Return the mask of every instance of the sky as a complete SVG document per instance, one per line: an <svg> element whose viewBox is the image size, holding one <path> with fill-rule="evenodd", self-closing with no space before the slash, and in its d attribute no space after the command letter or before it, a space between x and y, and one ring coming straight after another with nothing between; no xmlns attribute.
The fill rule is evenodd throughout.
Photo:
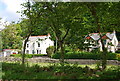
<svg viewBox="0 0 120 81"><path fill-rule="evenodd" d="M16 13L17 11L21 11L22 6L19 4L21 4L27 0L0 0L0 17L4 20L11 22L12 21L18 21L21 16L21 14L20 13Z"/></svg>
<svg viewBox="0 0 120 81"><path fill-rule="evenodd" d="M0 29L4 28L3 27L2 24L3 26L3 22L7 21L9 23L13 21L17 22L18 21L20 20L21 16L21 14L20 13L16 13L17 11L21 11L22 7L21 4L27 1L28 0L0 0L0 18L2 18L1 22L2 22L0 25Z"/></svg>

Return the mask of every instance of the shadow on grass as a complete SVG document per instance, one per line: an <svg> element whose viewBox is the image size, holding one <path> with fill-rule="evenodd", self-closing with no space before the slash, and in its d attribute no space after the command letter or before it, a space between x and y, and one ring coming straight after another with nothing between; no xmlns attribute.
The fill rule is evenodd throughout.
<svg viewBox="0 0 120 81"><path fill-rule="evenodd" d="M36 64L31 66L27 65L29 64L24 65L24 66L19 63L4 63L6 62L2 63L2 75L3 73L2 78L3 80L8 79L13 80L28 79L32 80L30 79L119 79L120 69L120 67L114 67L110 68L107 70L103 72L100 72L102 71L96 69L92 69L88 67L87 66L82 68L83 67L81 67L76 64L75 64L71 66L70 64L66 64L63 66L62 66L59 64L55 64L49 65L44 67Z"/></svg>

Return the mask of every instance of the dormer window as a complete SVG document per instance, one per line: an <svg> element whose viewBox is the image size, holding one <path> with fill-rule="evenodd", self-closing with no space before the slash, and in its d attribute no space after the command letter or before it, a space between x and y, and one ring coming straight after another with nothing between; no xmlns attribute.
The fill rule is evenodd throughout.
<svg viewBox="0 0 120 81"><path fill-rule="evenodd" d="M38 47L40 47L40 43L38 43Z"/></svg>

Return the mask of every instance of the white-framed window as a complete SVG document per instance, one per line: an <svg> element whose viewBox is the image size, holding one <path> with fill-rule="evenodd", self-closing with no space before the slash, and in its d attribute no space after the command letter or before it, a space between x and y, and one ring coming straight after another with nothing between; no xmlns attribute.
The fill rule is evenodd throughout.
<svg viewBox="0 0 120 81"><path fill-rule="evenodd" d="M40 47L40 43L38 43L38 47Z"/></svg>
<svg viewBox="0 0 120 81"><path fill-rule="evenodd" d="M27 49L29 46L29 44L27 44Z"/></svg>
<svg viewBox="0 0 120 81"><path fill-rule="evenodd" d="M39 54L39 50L37 50L37 54Z"/></svg>
<svg viewBox="0 0 120 81"><path fill-rule="evenodd" d="M41 50L39 50L39 54L41 54Z"/></svg>
<svg viewBox="0 0 120 81"><path fill-rule="evenodd" d="M26 54L29 54L29 50L26 50Z"/></svg>
<svg viewBox="0 0 120 81"><path fill-rule="evenodd" d="M35 54L35 52L36 51L32 50L32 54Z"/></svg>
<svg viewBox="0 0 120 81"><path fill-rule="evenodd" d="M33 49L35 47L35 43L33 43Z"/></svg>
<svg viewBox="0 0 120 81"><path fill-rule="evenodd" d="M37 54L41 54L41 50L37 50Z"/></svg>

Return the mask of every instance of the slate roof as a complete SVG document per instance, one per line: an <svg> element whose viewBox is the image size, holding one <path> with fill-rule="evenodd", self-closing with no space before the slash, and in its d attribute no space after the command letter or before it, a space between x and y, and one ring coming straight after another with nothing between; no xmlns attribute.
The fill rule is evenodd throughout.
<svg viewBox="0 0 120 81"><path fill-rule="evenodd" d="M86 35L86 39L88 39L99 40L100 38L100 37L99 33L90 33L87 37ZM114 32L112 33L109 32L107 33L103 36L102 35L102 39L112 39L114 35Z"/></svg>

